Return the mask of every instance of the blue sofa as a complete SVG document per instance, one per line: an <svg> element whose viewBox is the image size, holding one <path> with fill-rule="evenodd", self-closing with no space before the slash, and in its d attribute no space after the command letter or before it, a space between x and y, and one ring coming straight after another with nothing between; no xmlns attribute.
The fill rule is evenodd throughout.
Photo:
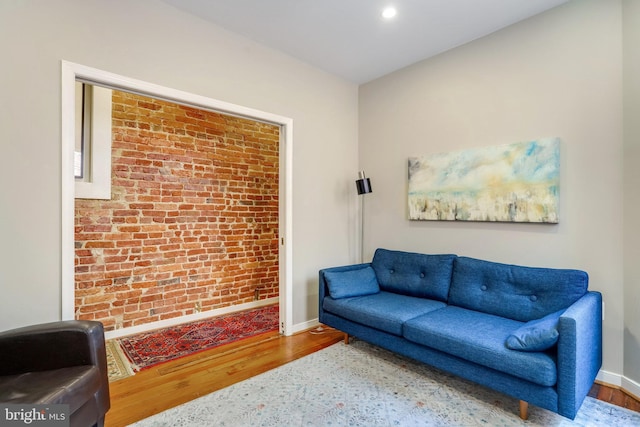
<svg viewBox="0 0 640 427"><path fill-rule="evenodd" d="M588 290L588 274L581 270L538 268L503 264L453 255L432 255L377 249L371 263L322 269L319 273L319 321L346 333L346 343L350 335L493 389L520 400L520 417L527 419L528 403L574 419L602 364L602 297L600 293Z"/></svg>

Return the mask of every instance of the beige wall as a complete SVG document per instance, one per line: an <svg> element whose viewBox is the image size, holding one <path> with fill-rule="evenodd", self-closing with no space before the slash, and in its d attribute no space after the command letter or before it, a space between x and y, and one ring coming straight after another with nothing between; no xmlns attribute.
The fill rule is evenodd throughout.
<svg viewBox="0 0 640 427"><path fill-rule="evenodd" d="M281 115L294 119L294 237L294 325L317 317L317 269L355 261L357 250L355 223L357 197L353 196L354 171L365 168L375 191L366 197L366 251L369 258L377 246L431 252L452 252L504 262L585 269L591 274L591 288L603 292L606 305L604 370L640 382L640 321L636 303L640 298L636 268L639 201L636 195L640 176L634 170L640 129L632 121L640 109L640 89L630 73L640 68L637 0L618 0L579 0L363 86L357 99L358 87L180 12L158 0L30 0L0 0L0 50L4 59L0 72L0 145L0 177L2 183L0 234L0 329L60 318L60 59L66 60L161 85ZM406 220L406 161L409 156L520 141L547 136L562 137L560 224L556 226L516 224L413 222ZM624 84L622 30L624 21Z"/></svg>
<svg viewBox="0 0 640 427"><path fill-rule="evenodd" d="M129 77L292 118L293 122L293 324L300 324L317 317L317 272L319 268L355 260L355 206L357 199L350 191L357 166L357 87L277 52L265 48L177 10L159 0L14 0L2 0L0 4L0 49L4 63L0 70L0 141L2 148L0 167L2 218L0 222L0 283L3 295L0 299L0 329L60 319L61 269L61 137L60 60L65 60Z"/></svg>
<svg viewBox="0 0 640 427"><path fill-rule="evenodd" d="M619 377L623 372L623 333L624 317L623 256L622 95L621 6L619 1L586 0L573 2L360 87L360 163L371 178L374 191L367 199L365 252L370 257L377 246L431 253L454 253L501 262L538 266L585 269L590 275L590 287L603 293L606 309L604 324L604 370ZM407 157L495 145L555 136L561 137L560 224L556 225L493 223L410 222L407 218Z"/></svg>
<svg viewBox="0 0 640 427"><path fill-rule="evenodd" d="M624 0L623 4L624 100L624 178L625 182L624 229L624 260L625 264L624 289L624 375L640 384L640 310L638 306L640 299L640 274L638 268L640 257L640 143L640 51L640 3L636 0Z"/></svg>

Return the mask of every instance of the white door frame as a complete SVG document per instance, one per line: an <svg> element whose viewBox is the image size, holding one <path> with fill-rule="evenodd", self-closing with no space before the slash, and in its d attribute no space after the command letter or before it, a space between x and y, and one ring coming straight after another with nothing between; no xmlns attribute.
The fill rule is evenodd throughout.
<svg viewBox="0 0 640 427"><path fill-rule="evenodd" d="M292 297L292 164L293 119L162 86L161 86L62 60L61 65L61 154L61 185L62 206L61 213L61 316L63 320L75 319L74 219L75 187L73 168L75 132L75 81L79 80L191 106L273 124L280 126L280 180L279 235L280 239L279 262L279 289L280 331L284 336L293 334Z"/></svg>

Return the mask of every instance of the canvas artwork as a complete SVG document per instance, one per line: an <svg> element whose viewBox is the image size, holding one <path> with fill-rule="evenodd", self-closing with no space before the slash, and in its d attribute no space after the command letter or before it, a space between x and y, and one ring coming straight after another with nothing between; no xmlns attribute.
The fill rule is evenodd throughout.
<svg viewBox="0 0 640 427"><path fill-rule="evenodd" d="M558 223L558 204L560 149L560 138L547 138L534 141L409 158L408 165L408 204L410 220L485 221L503 222Z"/></svg>

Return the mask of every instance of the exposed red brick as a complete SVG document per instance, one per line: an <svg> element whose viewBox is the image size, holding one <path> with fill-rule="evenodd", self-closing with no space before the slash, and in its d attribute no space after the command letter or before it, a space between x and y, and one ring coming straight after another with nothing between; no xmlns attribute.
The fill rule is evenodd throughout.
<svg viewBox="0 0 640 427"><path fill-rule="evenodd" d="M78 318L101 320L107 331L195 313L196 305L206 310L252 301L258 288L260 299L278 296L278 223L279 127L130 94L114 91L113 100L112 183L112 200L76 200L75 232L76 244L76 310Z"/></svg>

